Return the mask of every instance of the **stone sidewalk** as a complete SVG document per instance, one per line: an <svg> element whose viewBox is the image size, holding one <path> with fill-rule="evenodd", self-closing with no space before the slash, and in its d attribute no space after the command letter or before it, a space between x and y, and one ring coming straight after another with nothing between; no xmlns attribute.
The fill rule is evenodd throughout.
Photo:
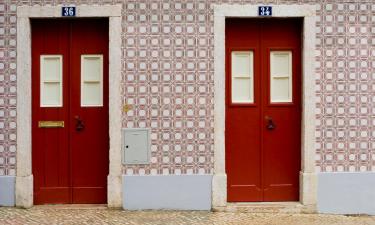
<svg viewBox="0 0 375 225"><path fill-rule="evenodd" d="M0 207L0 225L15 224L20 225L33 224L42 225L46 224L50 225L59 224L69 225L82 224L127 224L136 225L140 224L151 225L183 225L187 224L196 225L207 224L220 225L255 224L278 225L292 225L296 224L309 225L321 224L334 225L375 225L375 216L354 216L334 215L312 214L297 214L275 213L245 213L194 211L127 211L102 208L69 208L49 207L44 206L40 207L34 207L30 209L24 209Z"/></svg>

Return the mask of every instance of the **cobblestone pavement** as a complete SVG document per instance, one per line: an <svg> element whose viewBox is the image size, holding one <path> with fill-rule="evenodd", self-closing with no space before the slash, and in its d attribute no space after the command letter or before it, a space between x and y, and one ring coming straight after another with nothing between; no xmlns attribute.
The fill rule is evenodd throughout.
<svg viewBox="0 0 375 225"><path fill-rule="evenodd" d="M179 211L127 211L107 209L103 208L99 209L67 209L61 208L35 207L30 209L4 208L0 208L0 224L18 224L22 225L31 224L36 224L40 225L45 224L51 225L56 224L64 224L68 225L83 224L127 224L136 225L140 224L151 225L167 225L171 224L176 225L195 224L193 225L208 224L220 225L233 224L248 224L287 225L300 224L307 225L311 224L348 225L375 225L375 216L355 216L333 215L311 214L297 214L275 213L235 213L223 212Z"/></svg>

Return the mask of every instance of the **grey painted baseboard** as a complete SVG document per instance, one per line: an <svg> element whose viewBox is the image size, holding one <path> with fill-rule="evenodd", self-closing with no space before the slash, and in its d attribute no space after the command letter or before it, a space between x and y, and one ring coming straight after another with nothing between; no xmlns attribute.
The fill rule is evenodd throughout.
<svg viewBox="0 0 375 225"><path fill-rule="evenodd" d="M354 172L340 173L334 172L336 173L318 173L318 200L317 202L318 212L322 213L345 214L364 214L375 215L375 172Z"/></svg>
<svg viewBox="0 0 375 225"><path fill-rule="evenodd" d="M14 206L15 204L15 176L0 176L0 206Z"/></svg>
<svg viewBox="0 0 375 225"><path fill-rule="evenodd" d="M211 191L212 175L159 175L133 176L123 175L123 208L130 210L155 209L186 210L211 210Z"/></svg>

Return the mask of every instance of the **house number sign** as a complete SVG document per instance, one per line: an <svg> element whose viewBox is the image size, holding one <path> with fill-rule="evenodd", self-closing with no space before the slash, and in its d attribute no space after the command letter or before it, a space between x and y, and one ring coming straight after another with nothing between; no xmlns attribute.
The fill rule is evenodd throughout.
<svg viewBox="0 0 375 225"><path fill-rule="evenodd" d="M76 16L76 7L74 6L63 6L62 9L62 16L65 17L72 17Z"/></svg>
<svg viewBox="0 0 375 225"><path fill-rule="evenodd" d="M272 16L272 6L259 6L258 9L258 16Z"/></svg>

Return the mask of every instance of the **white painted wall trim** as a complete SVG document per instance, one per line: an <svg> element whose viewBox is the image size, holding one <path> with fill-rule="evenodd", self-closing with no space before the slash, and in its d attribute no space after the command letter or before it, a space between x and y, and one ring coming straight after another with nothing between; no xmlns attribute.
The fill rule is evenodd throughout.
<svg viewBox="0 0 375 225"><path fill-rule="evenodd" d="M61 17L61 5L57 6L19 6L17 9L17 163L16 186L16 206L27 208L33 206L33 184L32 165L31 124L32 120L31 115L31 42L31 33L30 18L56 18ZM121 47L122 19L121 17L122 7L121 3L116 5L93 6L77 5L77 17L109 17L109 127L110 143L109 156L110 162L108 180L108 207L122 207L122 184L121 161L121 118L122 114L121 109Z"/></svg>
<svg viewBox="0 0 375 225"><path fill-rule="evenodd" d="M315 77L314 69L315 63L315 34L316 20L315 16L316 10L316 5L273 5L273 18L288 17L298 17L303 18L303 45L302 64L303 69L302 78L303 82L302 87L303 92L302 113L302 131L301 135L302 141L301 152L300 193L300 202L304 205L316 205L317 180L314 165L315 146L314 148L315 134L314 114L315 112L314 95ZM227 180L225 168L225 18L231 17L258 18L258 5L243 5L215 4L214 6L214 174L212 186L212 208L223 207L227 206Z"/></svg>

